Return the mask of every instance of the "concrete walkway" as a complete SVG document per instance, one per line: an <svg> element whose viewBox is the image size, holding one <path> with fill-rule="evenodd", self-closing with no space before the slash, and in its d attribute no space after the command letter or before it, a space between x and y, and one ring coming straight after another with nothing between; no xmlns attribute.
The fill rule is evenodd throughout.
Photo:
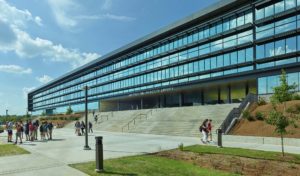
<svg viewBox="0 0 300 176"><path fill-rule="evenodd" d="M31 152L31 154L4 157L0 157L0 175L19 176L39 176L41 175L46 176L65 175L80 176L85 174L68 166L68 164L91 161L95 160L95 136L103 136L104 154L104 159L149 153L175 148L182 142L185 146L197 144L200 144L200 139L192 137L168 136L162 135L140 134L127 133L105 132L98 131L89 136L89 144L92 150L88 151L83 150L84 142L84 136L75 136L73 129L55 129L54 134L54 139L56 140L41 142L42 141L32 142L25 142L20 146ZM225 139L224 146L231 147L237 147L262 150L271 151L281 151L280 145L276 145L241 142L226 142L229 141L233 141L234 137L226 136ZM300 146L286 146L285 148L286 152L300 154ZM0 141L5 142L6 136L2 133L0 136Z"/></svg>

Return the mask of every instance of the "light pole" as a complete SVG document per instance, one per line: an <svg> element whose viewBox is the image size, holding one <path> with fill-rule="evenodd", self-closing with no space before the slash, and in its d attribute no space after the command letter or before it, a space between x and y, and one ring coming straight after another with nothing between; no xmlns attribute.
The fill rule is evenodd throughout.
<svg viewBox="0 0 300 176"><path fill-rule="evenodd" d="M91 150L91 149L88 145L88 91L89 87L88 86L84 86L83 89L85 92L85 143L84 150Z"/></svg>

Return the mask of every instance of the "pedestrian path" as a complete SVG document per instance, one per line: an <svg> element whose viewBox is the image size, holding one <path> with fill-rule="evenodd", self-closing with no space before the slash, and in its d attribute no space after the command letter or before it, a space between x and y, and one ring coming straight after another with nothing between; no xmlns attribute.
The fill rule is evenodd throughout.
<svg viewBox="0 0 300 176"><path fill-rule="evenodd" d="M171 136L163 135L125 133L97 131L89 135L89 146L93 149L89 151L83 150L84 142L84 136L75 136L73 129L54 129L54 140L42 142L41 141L33 142L25 142L20 146L32 153L30 154L4 157L0 157L0 175L15 176L41 176L39 175L48 176L62 175L83 176L85 174L68 166L70 164L91 161L95 161L95 136L103 136L104 156L105 159L149 153L176 148L182 143L185 146L197 144L201 144L200 138L194 137ZM237 140L234 140L235 136L225 136L223 143L223 147L234 147L272 151L281 151L281 145L255 143L255 140L241 142ZM289 146L285 146L285 151L289 153L295 153L300 154L300 146ZM7 142L3 132L0 136L0 141Z"/></svg>

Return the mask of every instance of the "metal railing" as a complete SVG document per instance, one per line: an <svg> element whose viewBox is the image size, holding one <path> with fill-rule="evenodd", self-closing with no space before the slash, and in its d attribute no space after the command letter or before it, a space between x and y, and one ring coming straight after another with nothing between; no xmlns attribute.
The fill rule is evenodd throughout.
<svg viewBox="0 0 300 176"><path fill-rule="evenodd" d="M229 130L229 128L234 119L235 119L239 118L243 111L248 105L249 104L254 103L252 102L257 102L257 95L250 93L249 93L237 108L233 108L227 116L223 122L220 126L220 128L224 134L227 134Z"/></svg>
<svg viewBox="0 0 300 176"><path fill-rule="evenodd" d="M130 125L133 123L134 126L136 123L136 121L137 119L142 120L143 117L147 120L149 114L149 112L151 116L152 114L152 109L150 110L144 114L140 113L136 115L135 116L134 118L130 120L127 124L122 127L122 133L124 130L124 128L127 128L128 131L130 129Z"/></svg>

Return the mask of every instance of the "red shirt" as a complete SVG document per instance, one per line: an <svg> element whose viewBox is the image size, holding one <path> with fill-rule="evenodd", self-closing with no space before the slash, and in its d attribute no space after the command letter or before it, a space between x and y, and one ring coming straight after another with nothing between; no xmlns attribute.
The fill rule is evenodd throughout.
<svg viewBox="0 0 300 176"><path fill-rule="evenodd" d="M211 131L212 130L212 126L210 122L209 121L208 125L207 129L208 127L208 131Z"/></svg>

